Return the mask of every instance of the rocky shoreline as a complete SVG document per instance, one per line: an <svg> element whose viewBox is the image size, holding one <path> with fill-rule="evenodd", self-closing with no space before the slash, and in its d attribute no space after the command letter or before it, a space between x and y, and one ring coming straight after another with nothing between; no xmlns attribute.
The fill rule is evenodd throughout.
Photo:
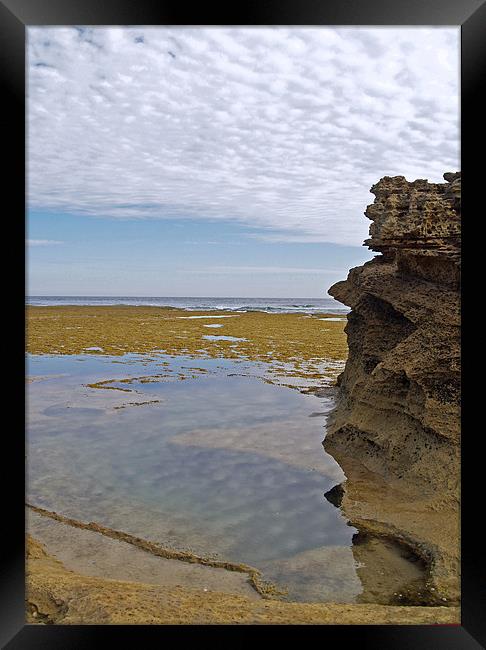
<svg viewBox="0 0 486 650"><path fill-rule="evenodd" d="M366 246L380 254L371 261L350 271L347 279L332 286L328 293L351 308L346 329L349 353L345 369L338 379L339 391L338 402L329 420L324 447L339 462L348 479L330 495L359 530L362 538L391 540L405 547L426 565L426 584L409 586L408 593L398 594L402 601L435 605L459 603L460 355L460 173L446 173L445 183L433 184L421 179L408 183L404 177L385 177L370 189L376 197L365 213L372 223ZM356 559L360 559L360 543L353 548Z"/></svg>
<svg viewBox="0 0 486 650"><path fill-rule="evenodd" d="M359 530L353 540L353 553L363 590L357 604L282 602L252 567L208 560L191 554L174 552L125 533L35 508L37 513L84 535L98 535L111 542L181 565L173 570L177 577L192 566L201 570L229 572L232 582L248 579L236 592L216 589L199 589L190 585L152 584L142 578L126 580L86 574L60 562L36 538L27 537L27 622L49 624L111 624L115 623L162 624L262 623L279 624L426 624L459 623L459 467L460 321L459 288L460 248L460 174L444 174L446 183L434 184L421 180L409 183L402 177L384 178L371 189L377 198L365 213L373 222L366 245L380 254L365 265L351 270L347 280L334 285L329 293L351 308L346 327L349 355L336 387L330 385L346 352L342 323L328 317L326 324L316 316L252 314L225 315L225 335L244 337L236 349L227 341L206 343L205 314L188 317L184 311L157 308L85 307L29 307L28 348L32 354L152 354L162 343L170 355L241 357L269 364L277 375L284 367L295 379L310 378L321 386L300 389L304 391L337 395L336 405L328 420L324 447L342 467L347 479L327 492L328 500L343 511L351 526ZM107 380L89 387L106 388ZM253 597L243 594L249 584Z"/></svg>
<svg viewBox="0 0 486 650"><path fill-rule="evenodd" d="M244 596L219 592L92 577L69 571L55 558L49 555L41 544L28 536L26 550L27 580L26 609L26 623L31 624L160 624L406 624L450 624L459 622L459 609L452 607L411 607L364 604L325 604L287 603L276 600L255 600Z"/></svg>

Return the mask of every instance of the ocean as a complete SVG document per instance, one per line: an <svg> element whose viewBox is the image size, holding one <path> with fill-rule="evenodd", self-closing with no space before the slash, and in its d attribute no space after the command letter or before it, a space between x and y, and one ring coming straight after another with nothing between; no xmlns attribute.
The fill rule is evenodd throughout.
<svg viewBox="0 0 486 650"><path fill-rule="evenodd" d="M347 313L350 309L331 298L256 298L234 297L208 298L200 297L144 297L122 296L28 296L26 300L27 304L35 306L76 305L122 305L172 307L189 310L226 311L261 311L269 313L317 313L321 312L338 313Z"/></svg>

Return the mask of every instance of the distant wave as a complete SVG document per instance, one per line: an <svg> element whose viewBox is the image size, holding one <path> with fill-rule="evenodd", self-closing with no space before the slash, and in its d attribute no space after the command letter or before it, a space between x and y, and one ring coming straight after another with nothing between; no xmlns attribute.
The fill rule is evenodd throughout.
<svg viewBox="0 0 486 650"><path fill-rule="evenodd" d="M300 301L293 298L284 299L280 298L229 298L161 297L93 296L30 296L26 298L27 304L34 306L76 305L107 306L120 305L170 307L194 311L232 311L236 312L259 311L269 313L313 313L317 312L346 313L350 310L331 298L318 298L306 301Z"/></svg>

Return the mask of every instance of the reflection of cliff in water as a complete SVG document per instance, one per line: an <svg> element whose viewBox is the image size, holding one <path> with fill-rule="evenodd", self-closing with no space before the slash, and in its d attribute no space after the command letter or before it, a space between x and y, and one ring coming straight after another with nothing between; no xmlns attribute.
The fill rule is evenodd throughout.
<svg viewBox="0 0 486 650"><path fill-rule="evenodd" d="M427 564L407 545L399 542L391 536L381 536L365 531L364 527L352 536L352 550L362 591L357 598L358 602L367 603L415 605L424 604L430 604L430 598L427 594L426 584ZM345 492L343 484L338 484L324 494L325 498L336 507L340 508Z"/></svg>

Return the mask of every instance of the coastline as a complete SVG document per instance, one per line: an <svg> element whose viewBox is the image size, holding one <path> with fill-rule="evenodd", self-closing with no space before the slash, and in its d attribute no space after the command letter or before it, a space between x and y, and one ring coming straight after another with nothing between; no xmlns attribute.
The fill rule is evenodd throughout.
<svg viewBox="0 0 486 650"><path fill-rule="evenodd" d="M119 357L122 364L124 355L133 353L150 360L150 354L183 355L190 358L220 358L244 359L261 364L271 371L263 381L282 381L282 374L295 380L295 385L284 384L304 392L326 393L334 390L335 378L342 369L347 350L345 332L346 318L336 320L336 314L268 314L260 312L230 313L191 312L171 308L122 306L32 307L27 307L28 325L28 352L33 355L64 355L77 354ZM126 616L137 618L137 622L177 622L188 621L233 622L231 612L238 597L239 608L246 612L241 622L301 623L346 621L350 623L383 623L458 622L458 607L426 607L364 602L352 604L283 602L272 585L259 582L259 571L251 567L223 562L218 564L197 556L177 557L178 551L158 550L156 555L176 563L206 564L216 570L246 571L257 595L265 599L265 606L257 605L233 583L237 595L210 589L199 593L186 584L177 588L178 600L183 593L188 609L177 613L170 607L160 606L153 620L135 594L145 590L151 597L158 589L169 604L174 596L168 585L151 585L138 580L121 583L132 594L125 605L133 611ZM40 557L29 555L29 602L31 622L49 622L72 623L76 621L95 621L97 615L63 607L51 609L44 603L46 598L50 602L53 586L49 570L62 576L63 589L54 598L63 602L67 593L70 604L79 586L104 607L109 622L120 620L110 604L117 587L108 570L104 575L88 575L74 565L63 566L45 547L41 553L41 540L33 538L29 543ZM104 527L93 523L77 521L73 527L99 533ZM124 544L129 536L120 531L111 531L105 527L104 534ZM203 339L207 333L221 333L239 341ZM128 390L122 379L123 388L112 387L102 380L90 388ZM387 569L396 559L377 549ZM70 518L37 509L38 513L62 521ZM151 548L150 542L139 538L141 552ZM366 587L371 594L377 586L373 576ZM209 593L212 604L209 614L205 608ZM216 329L208 329L206 325L216 323L223 325Z"/></svg>
<svg viewBox="0 0 486 650"><path fill-rule="evenodd" d="M26 296L26 304L30 306L134 306L182 309L189 311L199 311L204 310L216 313L226 311L241 313L249 311L256 311L270 313L299 313L306 314L330 312L339 314L346 313L350 310L331 297L325 298L286 298L210 297L164 297L134 296Z"/></svg>

